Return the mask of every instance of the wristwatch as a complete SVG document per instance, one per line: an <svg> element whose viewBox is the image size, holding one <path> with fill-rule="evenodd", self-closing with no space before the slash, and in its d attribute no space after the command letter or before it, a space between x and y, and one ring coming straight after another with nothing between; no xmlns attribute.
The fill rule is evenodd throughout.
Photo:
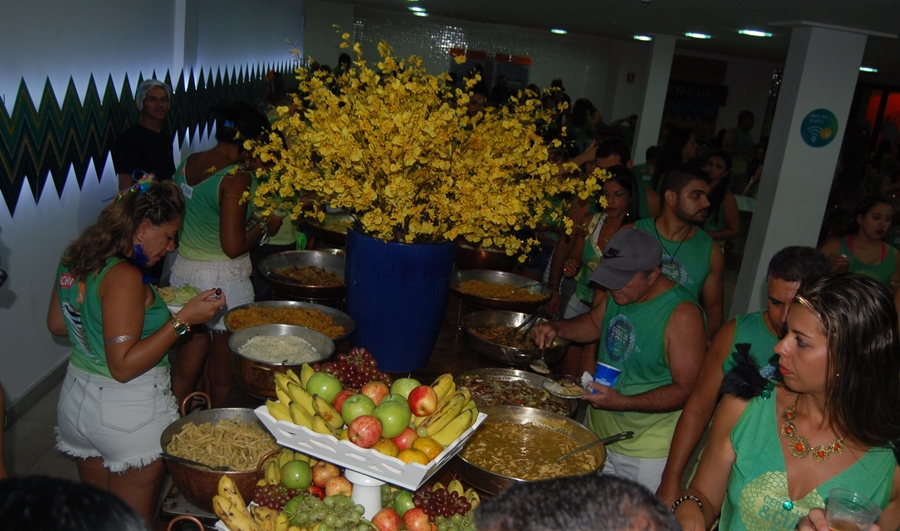
<svg viewBox="0 0 900 531"><path fill-rule="evenodd" d="M262 219L258 223L263 232L261 238L259 242L259 246L263 246L267 244L270 240L268 232L268 227L266 219Z"/></svg>
<svg viewBox="0 0 900 531"><path fill-rule="evenodd" d="M177 314L172 313L171 316L172 321L172 325L176 334L180 336L185 334L190 331L190 325L180 320L176 315Z"/></svg>

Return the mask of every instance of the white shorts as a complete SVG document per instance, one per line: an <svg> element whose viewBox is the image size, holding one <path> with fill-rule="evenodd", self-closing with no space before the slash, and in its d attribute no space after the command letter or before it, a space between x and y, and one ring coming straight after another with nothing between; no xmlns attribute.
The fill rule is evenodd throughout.
<svg viewBox="0 0 900 531"><path fill-rule="evenodd" d="M171 392L169 369L164 367L156 367L124 384L112 379L80 370L70 364L60 392L58 406L57 449L76 458L103 457L103 466L114 472L122 472L131 467L142 467L158 459L161 453L160 438L163 431L179 417L174 397Z"/></svg>
<svg viewBox="0 0 900 531"><path fill-rule="evenodd" d="M223 316L231 308L254 301L254 291L250 276L252 269L249 254L232 260L212 261L200 261L187 259L179 255L176 259L172 269L169 282L171 286L179 286L187 284L198 288L202 291L217 288L221 288L226 298L226 306L219 310L215 315L206 325L207 329L222 331L226 330Z"/></svg>
<svg viewBox="0 0 900 531"><path fill-rule="evenodd" d="M615 453L607 450L607 459L600 473L631 479L643 485L655 493L661 482L661 477L667 462L667 458L638 458Z"/></svg>
<svg viewBox="0 0 900 531"><path fill-rule="evenodd" d="M566 307L564 310L564 319L570 319L584 314L590 312L591 308L589 305L577 297L577 294L573 292L569 299Z"/></svg>

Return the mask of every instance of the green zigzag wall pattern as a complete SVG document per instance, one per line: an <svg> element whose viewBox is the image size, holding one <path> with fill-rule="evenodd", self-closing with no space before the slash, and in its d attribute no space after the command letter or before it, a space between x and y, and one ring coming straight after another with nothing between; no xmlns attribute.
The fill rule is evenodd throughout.
<svg viewBox="0 0 900 531"><path fill-rule="evenodd" d="M79 95L71 77L61 104L48 79L44 86L40 106L36 108L27 86L21 81L11 115L5 105L0 106L0 190L10 213L14 213L21 190L26 180L34 197L39 198L50 176L58 194L62 191L72 167L80 189L83 185L89 164L93 161L98 179L102 174L110 149L120 134L137 122L139 115L134 102L133 90L126 74L120 94L116 94L112 78L108 78L102 99L92 75L83 102ZM168 72L164 81L174 88L166 127L177 136L179 144L193 140L194 135L203 128L209 133L213 124L207 120L206 111L213 104L227 100L258 101L264 93L265 73L272 69L285 74L291 72L291 64L285 62L280 64L260 65L237 69L204 73L202 69L196 79L192 70L185 84L183 71L174 86ZM141 73L135 87L145 79Z"/></svg>

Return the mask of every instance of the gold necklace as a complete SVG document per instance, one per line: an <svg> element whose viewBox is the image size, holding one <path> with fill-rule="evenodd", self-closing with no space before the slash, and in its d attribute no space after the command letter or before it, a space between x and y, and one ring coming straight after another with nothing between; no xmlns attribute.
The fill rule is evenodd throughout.
<svg viewBox="0 0 900 531"><path fill-rule="evenodd" d="M828 445L821 445L812 447L806 437L797 434L793 422L796 416L795 411L799 395L793 406L783 412L782 417L784 423L781 428L781 435L790 440L789 447L790 453L796 458L804 458L811 453L816 461L824 461L832 454L840 454L843 449L842 445L844 438L842 437L834 440Z"/></svg>

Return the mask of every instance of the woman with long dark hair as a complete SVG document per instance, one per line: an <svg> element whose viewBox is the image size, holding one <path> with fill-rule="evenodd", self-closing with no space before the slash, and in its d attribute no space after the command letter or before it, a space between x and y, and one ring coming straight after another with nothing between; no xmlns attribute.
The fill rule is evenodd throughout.
<svg viewBox="0 0 900 531"><path fill-rule="evenodd" d="M737 237L740 233L740 216L737 202L730 188L730 175L732 159L728 153L722 152L714 152L708 156L704 169L711 179L710 192L707 196L710 204L709 208L709 214L702 228L715 240L721 244L726 240Z"/></svg>
<svg viewBox="0 0 900 531"><path fill-rule="evenodd" d="M676 128L669 134L665 143L662 147L658 158L655 167L652 180L652 189L659 191L662 178L671 166L678 164L682 164L690 162L697 154L698 144L691 130L687 128Z"/></svg>

